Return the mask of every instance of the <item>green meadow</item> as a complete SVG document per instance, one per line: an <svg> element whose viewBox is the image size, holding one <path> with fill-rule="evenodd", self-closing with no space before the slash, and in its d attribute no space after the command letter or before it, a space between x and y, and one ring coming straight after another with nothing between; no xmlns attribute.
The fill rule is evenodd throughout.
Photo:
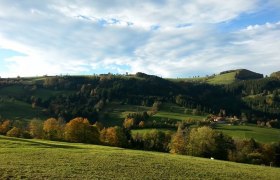
<svg viewBox="0 0 280 180"><path fill-rule="evenodd" d="M86 179L211 179L276 179L280 178L280 172L279 168L242 164L230 162L214 160L185 156L153 152L148 152L136 150L130 150L119 148L94 145L90 145L70 143L39 140L31 140L15 138L11 138L0 136L0 179Z"/></svg>
<svg viewBox="0 0 280 180"><path fill-rule="evenodd" d="M255 140L263 143L278 142L280 141L280 129L271 128L263 127L259 127L255 125L241 125L237 126L223 125L217 125L219 126L215 129L221 131L226 134L236 139L247 139L254 138Z"/></svg>
<svg viewBox="0 0 280 180"><path fill-rule="evenodd" d="M100 113L100 118L102 123L106 126L122 125L123 122L126 116L130 113L134 113L147 111L147 112L151 110L151 107L144 106L128 105L124 105L117 102L113 102L105 106L104 111L103 109ZM148 121L152 122L155 121L164 121L166 120L174 122L175 125L177 123L176 122L188 119L193 119L198 121L202 120L207 116L201 115L201 116L189 114L184 113L185 108L179 106L174 104L168 103L163 103L163 104L160 110L154 115L150 117Z"/></svg>

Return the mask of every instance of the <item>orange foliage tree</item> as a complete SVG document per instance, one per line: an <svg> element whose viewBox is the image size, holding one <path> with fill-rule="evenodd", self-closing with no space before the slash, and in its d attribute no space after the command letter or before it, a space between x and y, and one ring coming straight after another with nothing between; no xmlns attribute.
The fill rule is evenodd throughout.
<svg viewBox="0 0 280 180"><path fill-rule="evenodd" d="M126 118L123 123L124 128L129 129L131 129L134 124L134 119L132 118Z"/></svg>
<svg viewBox="0 0 280 180"><path fill-rule="evenodd" d="M127 139L125 134L122 128L115 126L116 127L111 127L106 129L104 128L101 132L101 141L106 144L113 146L124 147L127 145Z"/></svg>
<svg viewBox="0 0 280 180"><path fill-rule="evenodd" d="M61 120L58 120L54 118L50 118L45 121L44 120L43 129L45 136L45 138L52 140L59 140L63 138L64 124Z"/></svg>
<svg viewBox="0 0 280 180"><path fill-rule="evenodd" d="M65 131L65 138L67 141L76 142L88 143L99 144L100 142L100 135L99 131L97 127L90 124L88 120L89 119L79 117L74 119L73 119L69 122L66 124Z"/></svg>
<svg viewBox="0 0 280 180"><path fill-rule="evenodd" d="M2 123L0 123L0 134L5 135L6 135L6 134L11 128L11 121L10 120L6 120Z"/></svg>

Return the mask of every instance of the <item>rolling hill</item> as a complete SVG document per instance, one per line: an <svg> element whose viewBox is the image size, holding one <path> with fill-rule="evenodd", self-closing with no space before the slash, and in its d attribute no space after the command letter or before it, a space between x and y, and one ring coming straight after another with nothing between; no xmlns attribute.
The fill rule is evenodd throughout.
<svg viewBox="0 0 280 180"><path fill-rule="evenodd" d="M236 82L238 82L244 80L250 80L259 79L263 78L263 75L246 69L238 69L236 70L230 70L221 72L221 73L209 76L203 77L185 78L171 79L169 80L176 81L197 82L201 82L206 83L220 85L230 84Z"/></svg>
<svg viewBox="0 0 280 180"><path fill-rule="evenodd" d="M11 138L0 136L0 158L1 162L0 171L0 179L67 179L71 178L78 179L167 179L237 179L278 179L280 176L279 168L268 167L251 165L215 160L153 152L149 152L94 145L76 144L70 143L39 140L31 140L15 138Z"/></svg>

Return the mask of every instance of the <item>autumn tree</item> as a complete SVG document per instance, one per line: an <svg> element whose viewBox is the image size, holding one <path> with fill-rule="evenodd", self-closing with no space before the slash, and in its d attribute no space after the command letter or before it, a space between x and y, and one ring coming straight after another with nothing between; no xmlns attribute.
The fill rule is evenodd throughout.
<svg viewBox="0 0 280 180"><path fill-rule="evenodd" d="M267 164L265 165L270 165L270 163L276 164L275 163L275 158L277 154L276 153L276 149L274 144L261 144L261 148L260 149L262 153L262 159L263 163Z"/></svg>
<svg viewBox="0 0 280 180"><path fill-rule="evenodd" d="M145 126L145 122L144 121L140 121L139 125L137 125L141 128L144 128Z"/></svg>
<svg viewBox="0 0 280 180"><path fill-rule="evenodd" d="M127 144L127 140L126 135L123 129L117 126L113 127L111 127L106 129L104 128L101 132L101 139L103 143L113 146L121 147L125 147Z"/></svg>
<svg viewBox="0 0 280 180"><path fill-rule="evenodd" d="M127 129L131 129L133 127L134 123L134 119L132 118L126 118L123 123L124 128Z"/></svg>
<svg viewBox="0 0 280 180"><path fill-rule="evenodd" d="M39 120L38 120L35 119L31 120L28 126L30 135L34 138L38 138L39 139L43 138L43 122Z"/></svg>
<svg viewBox="0 0 280 180"><path fill-rule="evenodd" d="M13 127L12 129L8 131L6 135L12 137L21 137L22 133L21 129L16 127Z"/></svg>
<svg viewBox="0 0 280 180"><path fill-rule="evenodd" d="M11 128L11 121L10 120L6 120L2 123L0 123L0 134L5 135L6 135L6 134Z"/></svg>
<svg viewBox="0 0 280 180"><path fill-rule="evenodd" d="M100 135L99 131L97 127L90 124L88 120L89 119L79 117L74 119L73 119L69 122L66 124L65 131L65 139L68 141L75 142L90 143L99 144L100 142Z"/></svg>
<svg viewBox="0 0 280 180"><path fill-rule="evenodd" d="M170 147L170 153L179 154L186 154L187 152L187 132L184 130L178 128L177 132L173 135L171 140Z"/></svg>
<svg viewBox="0 0 280 180"><path fill-rule="evenodd" d="M50 118L45 121L44 120L43 129L45 137L46 138L52 140L58 140L63 139L64 123L60 120L58 120L54 118Z"/></svg>
<svg viewBox="0 0 280 180"><path fill-rule="evenodd" d="M249 139L251 140L235 140L235 149L229 152L229 160L232 161L246 163L251 163L256 164L260 162L262 157L259 151L259 149L261 149L260 145L253 139Z"/></svg>
<svg viewBox="0 0 280 180"><path fill-rule="evenodd" d="M152 108L151 109L152 114L156 114L160 109L162 103L159 101L155 101L153 104Z"/></svg>

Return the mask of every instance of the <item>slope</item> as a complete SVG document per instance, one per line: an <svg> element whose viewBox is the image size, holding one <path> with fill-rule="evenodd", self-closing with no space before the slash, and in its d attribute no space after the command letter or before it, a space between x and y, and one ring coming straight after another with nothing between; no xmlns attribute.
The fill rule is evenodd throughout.
<svg viewBox="0 0 280 180"><path fill-rule="evenodd" d="M228 162L176 155L152 152L148 152L93 145L76 144L38 140L30 140L4 137L0 135L0 158L1 162L0 171L0 179L22 178L31 179L63 179L67 178L84 179L169 179L237 179L276 179L280 176L280 172L278 168L274 168Z"/></svg>
<svg viewBox="0 0 280 180"><path fill-rule="evenodd" d="M220 85L225 84L229 84L243 80L247 80L258 79L263 78L263 75L246 69L239 69L235 70L232 70L224 71L219 74L216 75L216 74L209 76L203 77L185 78L174 79L170 79L168 80L175 81L196 82L200 82L212 84L218 84Z"/></svg>

